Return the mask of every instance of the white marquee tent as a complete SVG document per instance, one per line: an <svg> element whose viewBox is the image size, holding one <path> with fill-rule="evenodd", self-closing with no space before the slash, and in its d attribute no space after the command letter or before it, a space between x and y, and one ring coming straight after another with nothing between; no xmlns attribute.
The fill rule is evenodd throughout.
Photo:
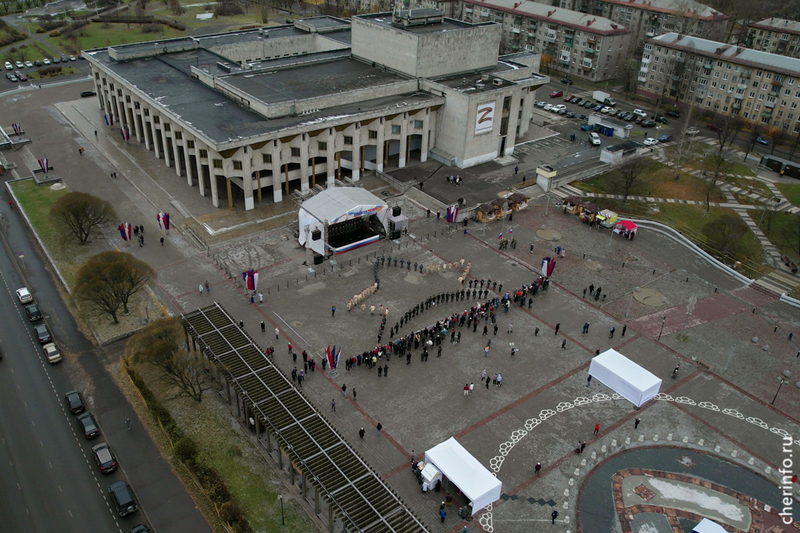
<svg viewBox="0 0 800 533"><path fill-rule="evenodd" d="M324 237L326 226L365 216L376 215L387 231L387 217L390 213L389 207L384 201L364 189L356 187L335 187L323 191L303 202L298 213L299 225L299 243L319 254L326 255L326 243L323 238L314 240L312 236L315 230L319 230ZM362 242L352 243L337 249L329 249L331 253L341 253L378 240L376 236Z"/></svg>
<svg viewBox="0 0 800 533"><path fill-rule="evenodd" d="M590 363L589 374L631 402L638 407L659 393L662 380L615 350L610 349L593 358Z"/></svg>
<svg viewBox="0 0 800 533"><path fill-rule="evenodd" d="M693 528L692 533L726 533L726 531L723 527L712 521L706 518L705 518Z"/></svg>
<svg viewBox="0 0 800 533"><path fill-rule="evenodd" d="M502 493L502 482L498 479L452 437L446 441L425 452L425 461L433 464L454 484L471 500L473 514L499 499Z"/></svg>

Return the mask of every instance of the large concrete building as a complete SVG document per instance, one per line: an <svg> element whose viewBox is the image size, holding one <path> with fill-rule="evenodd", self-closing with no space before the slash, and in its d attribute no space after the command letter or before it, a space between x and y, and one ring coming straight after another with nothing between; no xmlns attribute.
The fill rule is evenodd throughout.
<svg viewBox="0 0 800 533"><path fill-rule="evenodd" d="M800 22L774 18L770 18L761 21L748 24L748 32L746 42L747 46L753 49L800 59Z"/></svg>
<svg viewBox="0 0 800 533"><path fill-rule="evenodd" d="M641 39L657 36L669 32L676 32L719 41L724 38L731 17L695 0L536 0L542 3L607 18L628 28Z"/></svg>
<svg viewBox="0 0 800 533"><path fill-rule="evenodd" d="M648 40L645 46L638 81L639 93L652 98L660 97L686 103L724 115L739 115L746 120L796 133L800 132L800 60L675 33L670 33Z"/></svg>
<svg viewBox="0 0 800 533"><path fill-rule="evenodd" d="M624 27L608 19L565 9L551 7L529 0L460 0L458 17L465 21L475 23L496 22L502 26L502 50L506 52L531 51L537 54L547 54L553 58L552 66L563 73L593 81L602 81L618 77L629 51L631 32Z"/></svg>
<svg viewBox="0 0 800 533"><path fill-rule="evenodd" d="M91 66L100 107L134 137L205 195L218 207L221 193L227 195L229 208L240 197L248 210L264 196L277 203L293 190L306 191L318 183L330 186L346 176L356 182L365 170L383 171L432 158L463 168L513 153L517 137L528 132L535 90L549 80L538 73L538 59L533 53L497 58L502 28L496 24L470 24L446 18L436 10L423 9L353 17L352 22L326 17L299 20L290 26L119 46L83 52Z"/></svg>

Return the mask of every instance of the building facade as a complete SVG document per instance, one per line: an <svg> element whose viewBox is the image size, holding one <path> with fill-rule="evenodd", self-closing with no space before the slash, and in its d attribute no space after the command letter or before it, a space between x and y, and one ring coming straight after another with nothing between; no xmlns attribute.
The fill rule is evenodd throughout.
<svg viewBox="0 0 800 533"><path fill-rule="evenodd" d="M771 18L748 24L748 34L745 42L748 47L753 49L800 59L800 22L775 18Z"/></svg>
<svg viewBox="0 0 800 533"><path fill-rule="evenodd" d="M673 33L670 33L648 40L645 45L638 81L639 94L653 98L661 98L671 103L685 103L723 115L739 115L746 120L796 133L800 132L800 59L793 58Z"/></svg>
<svg viewBox="0 0 800 533"><path fill-rule="evenodd" d="M216 207L226 195L228 207L241 198L246 209L253 209L256 201L280 202L293 191L304 192L317 185L330 186L344 178L357 182L366 170L382 171L433 157L450 164L468 166L513 153L516 137L528 131L535 89L549 80L537 73L535 55L498 60L501 28L495 24L470 24L444 18L441 12L425 9L354 17L351 22L327 17L298 20L290 26L118 46L84 52L92 70L99 105L108 119L145 146L205 196L209 192Z"/></svg>
<svg viewBox="0 0 800 533"><path fill-rule="evenodd" d="M458 7L461 11L456 14L461 20L474 23L495 22L502 26L501 49L507 53L526 51L553 57L548 67L568 75L594 81L602 81L618 77L626 59L632 34L628 29L607 19L564 9L550 7L528 0L517 1L511 0L461 0Z"/></svg>
<svg viewBox="0 0 800 533"><path fill-rule="evenodd" d="M669 32L675 32L715 40L724 39L730 19L727 15L695 0L536 0L542 3L607 18L629 29L640 39L649 38Z"/></svg>

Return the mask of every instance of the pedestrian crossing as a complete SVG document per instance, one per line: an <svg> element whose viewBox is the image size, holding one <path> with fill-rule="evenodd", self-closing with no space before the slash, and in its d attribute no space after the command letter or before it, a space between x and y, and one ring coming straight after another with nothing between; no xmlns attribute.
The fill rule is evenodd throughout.
<svg viewBox="0 0 800 533"><path fill-rule="evenodd" d="M558 134L557 135L535 140L521 144L517 144L515 147L515 153L520 152L526 154L534 154L547 152L570 143L566 141L562 135Z"/></svg>

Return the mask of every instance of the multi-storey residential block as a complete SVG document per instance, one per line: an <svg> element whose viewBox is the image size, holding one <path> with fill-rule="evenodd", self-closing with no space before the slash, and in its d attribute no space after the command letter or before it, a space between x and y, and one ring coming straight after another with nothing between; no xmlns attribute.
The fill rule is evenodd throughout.
<svg viewBox="0 0 800 533"><path fill-rule="evenodd" d="M730 19L727 15L695 0L537 0L544 4L551 5L604 17L628 28L641 39L652 37L669 32L676 32L714 40L723 39Z"/></svg>
<svg viewBox="0 0 800 533"><path fill-rule="evenodd" d="M508 54L524 50L551 56L553 60L549 66L569 75L595 81L601 81L617 77L625 61L632 33L626 28L605 18L547 6L528 0L463 0L459 2L460 12L454 13L462 20L475 23L486 22L496 22L502 25L501 49Z"/></svg>
<svg viewBox="0 0 800 533"><path fill-rule="evenodd" d="M775 18L771 18L749 24L746 45L754 49L795 58L800 57L800 22Z"/></svg>
<svg viewBox="0 0 800 533"><path fill-rule="evenodd" d="M783 56L675 33L669 33L646 41L638 81L639 93L654 98L661 98L674 103L682 102L723 115L738 115L747 120L797 133L800 129L800 60Z"/></svg>

